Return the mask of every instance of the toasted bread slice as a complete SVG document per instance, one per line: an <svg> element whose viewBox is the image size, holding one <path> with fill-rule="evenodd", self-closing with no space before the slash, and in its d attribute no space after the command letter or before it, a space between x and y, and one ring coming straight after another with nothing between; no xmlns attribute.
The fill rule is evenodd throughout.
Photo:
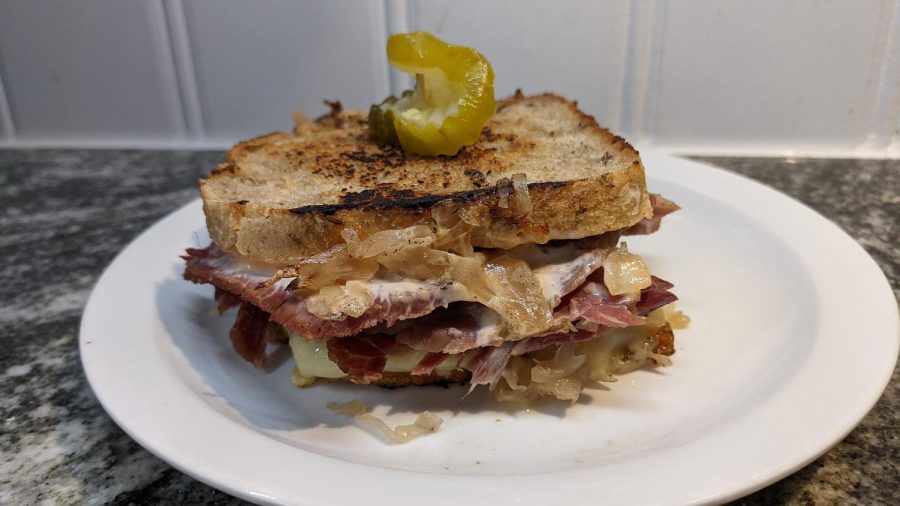
<svg viewBox="0 0 900 506"><path fill-rule="evenodd" d="M288 133L274 133L239 143L230 150L224 162L200 183L207 223L212 240L223 250L267 262L288 263L302 259L342 243L340 229L352 225L363 237L376 231L430 223L432 205L449 198L461 209L467 206L486 206L490 211L490 224L474 231L472 241L476 247L495 248L558 239L579 238L627 227L652 214L639 155L626 141L601 128L593 118L580 111L575 104L551 94L526 97L519 94L499 102L496 114L484 129L480 140L451 157L424 157L407 154L397 147L379 145L368 139L366 115L362 112L333 110L331 114ZM524 217L508 210L497 183L518 173L526 174L533 211Z"/></svg>

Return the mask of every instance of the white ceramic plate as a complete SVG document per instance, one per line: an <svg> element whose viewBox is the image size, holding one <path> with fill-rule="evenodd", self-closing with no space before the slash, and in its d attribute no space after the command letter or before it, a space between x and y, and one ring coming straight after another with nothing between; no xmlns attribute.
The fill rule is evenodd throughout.
<svg viewBox="0 0 900 506"><path fill-rule="evenodd" d="M182 282L179 256L187 246L207 244L200 202L191 203L157 223L126 248L101 277L85 310L80 339L83 365L96 396L115 421L140 444L182 471L236 496L263 503L336 504L526 504L719 502L744 495L784 477L819 456L848 433L875 403L890 377L898 352L898 309L884 276L871 258L840 229L803 205L758 183L700 163L652 154L644 155L650 189L678 202L684 209L668 218L658 234L627 239L632 249L643 254L656 274L675 283L680 307L693 318L689 329L677 331L674 367L634 372L605 388L591 391L578 405L550 405L522 414L500 412L483 392L460 402L462 388L423 387L392 390L330 383L299 390L289 381L292 364L286 349L274 352L275 367L259 371L233 353L227 333L232 317L215 315L211 288ZM439 433L402 445L389 445L328 410L325 403L360 398L393 424L408 423L424 409L439 413L446 421Z"/></svg>

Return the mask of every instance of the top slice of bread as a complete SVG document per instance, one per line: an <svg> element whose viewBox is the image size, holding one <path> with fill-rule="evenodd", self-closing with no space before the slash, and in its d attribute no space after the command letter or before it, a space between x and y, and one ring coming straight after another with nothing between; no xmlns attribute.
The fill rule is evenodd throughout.
<svg viewBox="0 0 900 506"><path fill-rule="evenodd" d="M497 103L497 112L483 130L480 140L451 157L425 157L408 154L397 147L380 145L368 139L366 113L335 110L315 122L302 125L290 133L273 133L236 144L223 161L200 186L209 232L214 242L226 251L266 262L291 263L342 243L340 229L351 225L363 237L376 231L430 223L432 206L448 198L458 206L487 206L491 213L489 224L473 232L473 245L488 248L507 247L536 241L533 231L540 228L542 240L581 238L627 227L652 214L643 169L637 151L621 138L598 125L594 118L580 111L574 103L552 94L525 96L518 94ZM533 208L526 222L509 211L497 188L498 180L525 173Z"/></svg>

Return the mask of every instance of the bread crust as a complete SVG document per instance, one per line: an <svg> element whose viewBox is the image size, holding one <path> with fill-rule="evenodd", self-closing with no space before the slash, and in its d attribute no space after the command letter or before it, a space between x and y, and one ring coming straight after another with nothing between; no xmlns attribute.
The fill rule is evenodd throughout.
<svg viewBox="0 0 900 506"><path fill-rule="evenodd" d="M408 373L384 371L380 380L371 383L386 388L397 388L414 385L416 386L439 385L464 384L468 382L471 375L468 371L457 370L453 370L447 376L443 376L433 373L426 375L412 375Z"/></svg>
<svg viewBox="0 0 900 506"><path fill-rule="evenodd" d="M577 108L576 104L549 93L528 97L517 95L499 102L496 116L484 129L481 140L453 157L428 158L409 155L392 146L380 146L368 140L366 116L360 112L336 110L315 122L299 126L294 133L272 133L239 143L230 150L225 161L200 183L204 209L211 238L223 250L274 263L292 263L341 243L340 230L350 225L363 236L377 231L430 223L432 206L448 199L461 209L485 205L491 213L487 225L474 231L473 245L486 248L511 247L517 244L584 237L630 226L651 214L644 173L637 151ZM534 211L523 217L502 206L497 182L516 173L526 173Z"/></svg>

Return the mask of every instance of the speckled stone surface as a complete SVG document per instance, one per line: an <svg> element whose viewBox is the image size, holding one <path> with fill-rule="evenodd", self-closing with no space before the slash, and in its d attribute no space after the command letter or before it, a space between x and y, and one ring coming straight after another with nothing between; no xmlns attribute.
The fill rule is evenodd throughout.
<svg viewBox="0 0 900 506"><path fill-rule="evenodd" d="M85 380L78 357L77 338L80 316L92 287L110 260L136 235L165 214L196 197L195 181L222 157L218 152L44 150L26 151L0 151L0 330L0 503L237 504L241 502L200 483L166 465L130 439L100 408ZM717 158L705 160L757 179L794 196L837 223L870 252L888 276L896 297L900 290L900 161L886 161ZM877 406L845 440L813 463L789 477L738 502L745 504L900 504L900 400L898 371Z"/></svg>

